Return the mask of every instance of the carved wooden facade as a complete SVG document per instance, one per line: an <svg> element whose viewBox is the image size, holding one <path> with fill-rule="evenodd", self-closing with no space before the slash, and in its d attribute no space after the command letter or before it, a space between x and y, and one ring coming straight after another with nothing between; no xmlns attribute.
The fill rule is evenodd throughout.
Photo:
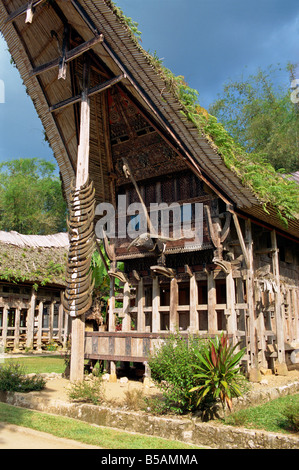
<svg viewBox="0 0 299 470"><path fill-rule="evenodd" d="M83 374L84 344L86 357L111 361L124 360L144 361L148 351L161 336L177 328L186 335L190 332L205 336L224 330L236 341L240 340L247 349L245 360L248 369L286 364L286 356L295 362L299 336L298 301L298 218L290 220L287 229L270 204L264 212L262 200L229 169L213 143L181 113L183 107L147 54L136 42L109 0L36 1L24 4L24 0L0 0L0 28L42 122L60 168L66 199L75 204L71 216L72 254L68 259L69 282L66 307L72 316L74 374L79 369L78 378ZM93 185L95 206L102 202L112 202L116 212L116 235L105 240L106 251L110 258L110 303L108 332L87 332L84 343L84 313L76 318L76 311L82 313L87 305L83 299L87 292L77 281L80 271L85 272L89 259L78 252L84 238L83 228L90 232L91 223L97 226L100 216L96 208L94 220L79 219L84 212L83 195L89 182ZM187 241L173 232L174 218L167 236L152 236L148 219L145 232L135 239L127 237L122 228L134 221L134 215L118 213L118 201L120 196L126 196L127 206L137 201L149 212L150 204L191 204L193 212L183 212L183 222L196 224L195 208L202 208L202 238ZM121 307L116 307L114 283L117 277L122 280ZM124 262L125 270L121 273L116 270L118 261ZM122 318L122 332L117 331L116 320ZM82 233L76 236L74 227L81 227Z"/></svg>

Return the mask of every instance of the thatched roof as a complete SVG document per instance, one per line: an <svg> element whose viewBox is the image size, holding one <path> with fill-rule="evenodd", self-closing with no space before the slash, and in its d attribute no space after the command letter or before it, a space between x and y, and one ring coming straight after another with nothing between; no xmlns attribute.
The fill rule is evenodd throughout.
<svg viewBox="0 0 299 470"><path fill-rule="evenodd" d="M22 235L16 232L4 232L0 231L0 279L4 281L22 283L28 283L42 285L47 285L64 286L65 282L64 278L66 266L66 262L68 250L68 234L62 233L51 235Z"/></svg>
<svg viewBox="0 0 299 470"><path fill-rule="evenodd" d="M37 1L32 23L25 23L25 15L9 16L27 3L22 0L0 0L0 29L6 40L13 58L45 129L49 141L60 168L66 196L70 195L70 185L76 171L79 112L78 103L55 110L55 105L79 94L82 77L83 60L81 55L69 62L66 79L57 80L58 66L41 73L38 67L60 57L63 43L63 33L68 29L69 46L70 50L93 44L88 53L91 65L90 88L95 87L117 77L123 76L120 82L114 86L118 93L124 92L132 104L139 109L140 114L167 143L181 161L203 180L226 202L230 203L239 214L248 215L299 238L299 218L290 220L287 229L282 223L275 208L267 204L268 213L264 211L262 199L229 168L215 146L182 111L186 110L176 95L166 86L165 77L157 72L157 68L149 56L135 40L125 22L109 0ZM116 174L108 128L113 119L113 110L109 104L109 91L94 95L91 101L90 163L90 174L95 184L97 201L111 201Z"/></svg>

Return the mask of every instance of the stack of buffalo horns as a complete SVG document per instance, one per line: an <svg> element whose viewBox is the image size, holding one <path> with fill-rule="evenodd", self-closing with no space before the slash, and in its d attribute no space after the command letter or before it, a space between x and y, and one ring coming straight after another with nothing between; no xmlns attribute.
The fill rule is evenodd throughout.
<svg viewBox="0 0 299 470"><path fill-rule="evenodd" d="M92 293L94 285L92 282L92 274L90 266L91 262L91 258L96 245L94 230L95 192L92 182L88 181L77 190L72 185L70 200L70 214L68 222L69 236L69 249L66 278L67 286L62 298L63 307L70 316L75 317L85 314L90 308L92 304Z"/></svg>

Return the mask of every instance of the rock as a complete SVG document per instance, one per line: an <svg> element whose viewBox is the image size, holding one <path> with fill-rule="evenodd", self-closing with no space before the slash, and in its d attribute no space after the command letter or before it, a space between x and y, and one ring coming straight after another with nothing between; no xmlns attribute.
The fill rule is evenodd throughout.
<svg viewBox="0 0 299 470"><path fill-rule="evenodd" d="M268 385L269 384L268 380L264 379L263 378L260 382L261 385Z"/></svg>
<svg viewBox="0 0 299 470"><path fill-rule="evenodd" d="M102 375L102 380L105 382L109 382L110 380L110 374L106 373Z"/></svg>
<svg viewBox="0 0 299 470"><path fill-rule="evenodd" d="M264 375L272 375L272 371L271 369L267 369L267 368L262 367L259 369L261 374Z"/></svg>
<svg viewBox="0 0 299 470"><path fill-rule="evenodd" d="M125 386L129 381L127 377L121 377L119 381L121 386Z"/></svg>
<svg viewBox="0 0 299 470"><path fill-rule="evenodd" d="M255 368L252 368L249 372L249 381L252 382L260 382L262 378L261 374L259 370Z"/></svg>
<svg viewBox="0 0 299 470"><path fill-rule="evenodd" d="M280 363L282 364L276 364L275 367L275 374L278 375L286 376L288 375L288 371L287 367L285 363Z"/></svg>
<svg viewBox="0 0 299 470"><path fill-rule="evenodd" d="M111 383L115 383L117 382L117 378L116 374L110 374L109 377L109 382Z"/></svg>

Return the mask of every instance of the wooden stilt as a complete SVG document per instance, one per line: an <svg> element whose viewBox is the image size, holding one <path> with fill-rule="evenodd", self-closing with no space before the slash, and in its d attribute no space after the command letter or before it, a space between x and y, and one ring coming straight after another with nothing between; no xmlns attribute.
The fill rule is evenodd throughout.
<svg viewBox="0 0 299 470"><path fill-rule="evenodd" d="M292 304L294 316L294 324L295 322L294 329L294 341L299 343L299 306L298 289L294 288L292 288L291 293Z"/></svg>
<svg viewBox="0 0 299 470"><path fill-rule="evenodd" d="M265 325L264 314L263 309L258 309L257 306L260 294L259 289L257 284L255 284L255 294L256 314L257 344L258 364L258 368L262 367L267 369L268 365L265 353L266 353L266 346Z"/></svg>
<svg viewBox="0 0 299 470"><path fill-rule="evenodd" d="M176 278L175 277L171 279L170 284L170 306L169 325L169 329L172 333L173 332L179 329L179 324L178 303L178 297L179 293L178 288L178 283Z"/></svg>
<svg viewBox="0 0 299 470"><path fill-rule="evenodd" d="M124 285L123 294L123 312L122 331L130 331L131 329L131 317L129 312L130 302L130 287L128 282L127 281Z"/></svg>
<svg viewBox="0 0 299 470"><path fill-rule="evenodd" d="M90 129L90 106L88 97L86 91L88 87L88 72L86 63L85 62L84 71L84 91L82 95L80 125L80 139L78 149L76 181L76 189L78 189L87 182L89 174L89 151ZM82 381L84 377L84 350L85 328L85 315L81 315L76 317L72 317L71 357L70 368L70 381L75 382Z"/></svg>
<svg viewBox="0 0 299 470"><path fill-rule="evenodd" d="M190 331L193 332L198 332L199 328L199 318L197 309L198 299L198 288L196 279L194 274L192 274L190 278Z"/></svg>
<svg viewBox="0 0 299 470"><path fill-rule="evenodd" d="M279 263L277 243L276 232L274 229L271 233L271 239L273 252L272 255L272 263L273 273L277 289L277 292L275 292L275 314L276 332L277 354L277 363L283 366L279 368L284 374L286 369L285 362L285 358L284 335L284 320L282 314L282 312L281 303L282 305L280 280Z"/></svg>
<svg viewBox="0 0 299 470"><path fill-rule="evenodd" d="M43 314L43 301L41 300L39 301L38 310L38 322L37 341L37 350L41 351L42 347L42 332Z"/></svg>
<svg viewBox="0 0 299 470"><path fill-rule="evenodd" d="M50 305L49 318L49 341L50 343L53 339L53 332L54 314L54 307L55 301L52 300Z"/></svg>
<svg viewBox="0 0 299 470"><path fill-rule="evenodd" d="M36 292L34 288L32 288L31 294L31 298L30 307L27 318L27 330L26 347L30 349L34 348L33 347L34 324L34 317L36 305Z"/></svg>
<svg viewBox="0 0 299 470"><path fill-rule="evenodd" d="M5 350L7 338L7 334L8 318L8 306L6 305L4 305L3 310L3 322L2 339L2 346L4 350Z"/></svg>
<svg viewBox="0 0 299 470"><path fill-rule="evenodd" d="M62 342L63 323L63 305L61 304L59 304L58 311L58 341L61 342Z"/></svg>
<svg viewBox="0 0 299 470"><path fill-rule="evenodd" d="M258 362L257 351L255 315L254 294L254 279L253 256L253 243L251 227L251 220L247 219L245 222L245 237L247 241L248 266L246 276L246 289L248 308L248 335L246 339L247 345L248 364L250 370L253 369L258 370Z"/></svg>
<svg viewBox="0 0 299 470"><path fill-rule="evenodd" d="M160 314L159 310L160 304L160 291L159 280L158 276L154 276L156 277L153 277L152 298L152 332L158 332L160 329Z"/></svg>
<svg viewBox="0 0 299 470"><path fill-rule="evenodd" d="M208 332L212 334L215 334L218 330L218 326L216 309L215 308L217 302L216 295L216 286L214 278L214 272L212 271L207 274L207 278L208 300Z"/></svg>
<svg viewBox="0 0 299 470"><path fill-rule="evenodd" d="M115 278L111 276L110 279L110 283L109 302L109 308L108 327L108 331L114 332L115 330L115 315L114 311L115 307Z"/></svg>
<svg viewBox="0 0 299 470"><path fill-rule="evenodd" d="M19 349L20 331L20 308L17 307L15 310L15 321L14 340L14 351L18 351Z"/></svg>
<svg viewBox="0 0 299 470"><path fill-rule="evenodd" d="M237 340L237 319L235 306L236 302L235 287L234 280L231 272L229 272L226 277L226 287L227 309L226 313L227 315L227 333L233 335L233 344L236 344Z"/></svg>
<svg viewBox="0 0 299 470"><path fill-rule="evenodd" d="M141 278L138 283L137 294L137 329L140 333L145 331L145 323L144 304L145 299L144 296L144 290L143 279Z"/></svg>

